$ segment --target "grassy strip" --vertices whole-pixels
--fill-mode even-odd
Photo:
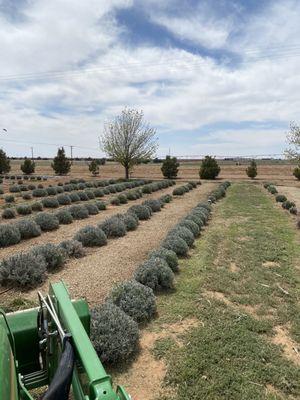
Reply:
[[[202,239],[198,241],[191,259],[182,261],[181,268],[182,272],[178,280],[176,292],[167,296],[161,296],[159,300],[159,316],[150,329],[164,330],[165,324],[177,322],[186,318],[197,318],[198,325],[185,334],[181,335],[182,346],[178,346],[174,340],[167,336],[155,342],[154,354],[158,357],[164,357],[168,367],[166,386],[172,389],[166,398],[179,399],[267,399],[300,398],[300,370],[296,364],[286,358],[280,346],[272,343],[276,326],[283,326],[292,339],[300,344],[299,272],[296,267],[299,256],[296,233],[287,215],[277,209],[270,199],[259,188],[249,184],[236,184],[228,190],[227,198],[216,206],[213,221]]]

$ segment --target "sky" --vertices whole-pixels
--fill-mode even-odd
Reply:
[[[73,156],[103,156],[99,146],[99,137],[103,132],[103,125],[109,122],[126,107],[143,110],[145,120],[156,129],[159,145],[157,156],[162,157],[169,153],[178,156],[214,155],[221,156],[281,154],[286,147],[286,135],[291,121],[300,122],[300,0],[92,0],[0,0],[0,146],[11,156],[30,156],[32,146],[35,156],[54,156],[58,146],[64,145],[68,154],[73,144]]]

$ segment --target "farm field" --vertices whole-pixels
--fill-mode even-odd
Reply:
[[[288,213],[263,186],[258,179],[249,182],[234,181],[223,199],[213,205],[209,222],[193,245],[187,257],[180,258],[179,273],[175,275],[175,289],[157,293],[157,317],[151,322],[140,326],[140,349],[134,358],[116,367],[105,365],[116,382],[124,382],[127,390],[134,399],[220,399],[296,399],[300,397],[299,309],[300,253],[299,249],[300,235],[296,227],[296,217]],[[0,305],[9,311],[37,305],[37,289],[46,294],[50,282],[64,280],[73,298],[85,298],[91,308],[103,304],[113,288],[120,283],[131,279],[138,266],[145,262],[150,252],[158,248],[170,230],[195,207],[206,199],[221,183],[217,181],[207,181],[181,196],[173,196],[173,200],[145,221],[141,220],[137,228],[121,237],[109,239],[104,247],[87,247],[84,258],[69,258],[63,267],[48,274],[45,282],[32,289],[22,290],[15,288],[0,287]],[[177,181],[175,186],[164,188],[118,206],[108,204],[106,209],[86,219],[76,220],[71,225],[61,225],[57,229],[0,249],[0,260],[6,259],[12,255],[26,252],[39,245],[50,244],[58,245],[64,240],[71,240],[80,228],[99,225],[108,218],[124,213],[134,205],[141,205],[144,201],[160,199],[188,181],[183,179]],[[300,205],[297,182],[293,181],[280,185],[280,180],[275,180],[279,192]],[[108,201],[114,194],[104,196],[101,200]]]
[[[258,175],[256,179],[260,181],[271,180],[280,183],[288,182],[292,184],[298,184],[292,174],[295,164],[285,161],[258,161]],[[244,161],[241,165],[237,165],[232,161],[220,161],[221,171],[219,179],[234,180],[248,180],[244,169],[250,164]],[[131,175],[132,178],[162,179],[161,169],[161,164],[148,163],[150,164],[142,164],[135,167]],[[199,173],[200,161],[181,161],[179,171],[178,178],[184,180],[199,179]],[[100,179],[106,179],[123,177],[124,171],[122,167],[117,163],[108,161],[105,165],[100,167]],[[74,161],[72,168],[72,177],[77,178],[81,177],[86,178],[90,178],[90,174],[88,170],[88,162],[80,161]],[[53,171],[51,167],[51,161],[36,161],[36,174],[45,175],[53,175]],[[20,174],[20,161],[14,160],[11,163],[12,167],[11,174]],[[68,180],[70,178],[66,177],[62,179]]]
[[[137,231],[128,232],[126,236],[109,241],[108,245],[99,249],[95,248],[88,249],[86,258],[70,260],[62,270],[50,275],[50,281],[54,282],[63,279],[74,297],[85,297],[91,306],[103,302],[110,289],[118,282],[131,278],[133,272],[140,263],[145,260],[149,252],[157,248],[169,229],[171,228],[197,204],[207,196],[216,185],[215,183],[204,183],[184,196],[174,197],[173,201],[165,206],[161,212],[154,214],[150,221],[141,221]],[[106,210],[102,211],[97,215],[91,216],[87,219],[76,221],[70,225],[61,225],[58,230],[43,233],[42,235],[19,243],[13,246],[13,251],[17,253],[27,251],[34,246],[49,243],[59,244],[61,241],[71,239],[79,229],[87,225],[95,225],[109,217],[124,212],[134,204],[140,204],[149,198],[155,199],[165,194],[171,194],[175,186],[144,196],[142,198],[117,207],[109,205]],[[21,292],[14,289],[2,294],[1,301],[7,303],[19,296],[25,299],[36,300],[36,290]],[[12,247],[0,248],[0,260],[10,256],[12,252]],[[47,291],[49,279],[39,290]]]
[[[299,295],[300,261],[299,244],[300,236],[290,215],[277,207],[273,198],[266,193],[262,187],[239,183],[229,188],[225,199],[215,205],[212,220],[190,254],[190,258],[180,261],[180,273],[177,277],[175,293],[158,296],[159,317],[143,331],[141,341],[142,349],[140,355],[126,371],[111,371],[120,379],[126,382],[128,390],[136,398],[155,399],[159,398],[170,399],[298,399],[300,395],[300,358],[298,350],[300,343]]]

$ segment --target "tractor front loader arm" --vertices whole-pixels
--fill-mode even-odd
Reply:
[[[63,327],[71,336],[76,360],[73,374],[72,385],[73,395],[76,400],[130,400],[130,396],[125,391],[122,387],[117,387],[116,393],[113,389],[111,377],[107,374],[102,364],[99,359],[97,354],[90,341],[88,334],[84,328],[71,301],[67,290],[63,282],[50,285],[50,290],[49,294],[52,300],[60,321]]]

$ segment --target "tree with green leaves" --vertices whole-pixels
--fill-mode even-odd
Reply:
[[[157,147],[157,143],[155,139],[156,133],[155,129],[150,127],[144,120],[143,112],[138,110],[125,108],[120,115],[115,118],[111,123],[105,125],[103,134],[100,139],[102,150],[110,157],[121,164],[125,169],[125,178],[129,179],[129,171],[141,160],[151,159],[155,154]]]
[[[29,175],[35,172],[35,162],[32,160],[26,157],[25,158],[23,164],[21,164],[21,169],[24,174]]]
[[[179,166],[180,165],[178,162],[176,157],[171,157],[169,154],[163,162],[161,169],[162,173],[165,178],[172,179],[177,177]]]
[[[95,159],[91,161],[89,165],[89,171],[91,172],[93,176],[99,175],[100,169],[100,162],[97,160]]]
[[[257,165],[255,161],[256,160],[252,160],[250,164],[250,166],[248,166],[246,170],[246,174],[252,179],[254,179],[257,175]]]
[[[56,175],[67,175],[71,168],[71,164],[70,160],[66,157],[64,148],[63,147],[58,149],[57,156],[53,159],[53,163],[51,165]]]
[[[8,173],[9,172],[11,168],[10,165],[10,161],[6,154],[3,150],[4,149],[0,149],[0,174]]]
[[[219,174],[221,170],[215,158],[210,156],[206,156],[202,161],[199,173],[201,179],[215,179]]]

